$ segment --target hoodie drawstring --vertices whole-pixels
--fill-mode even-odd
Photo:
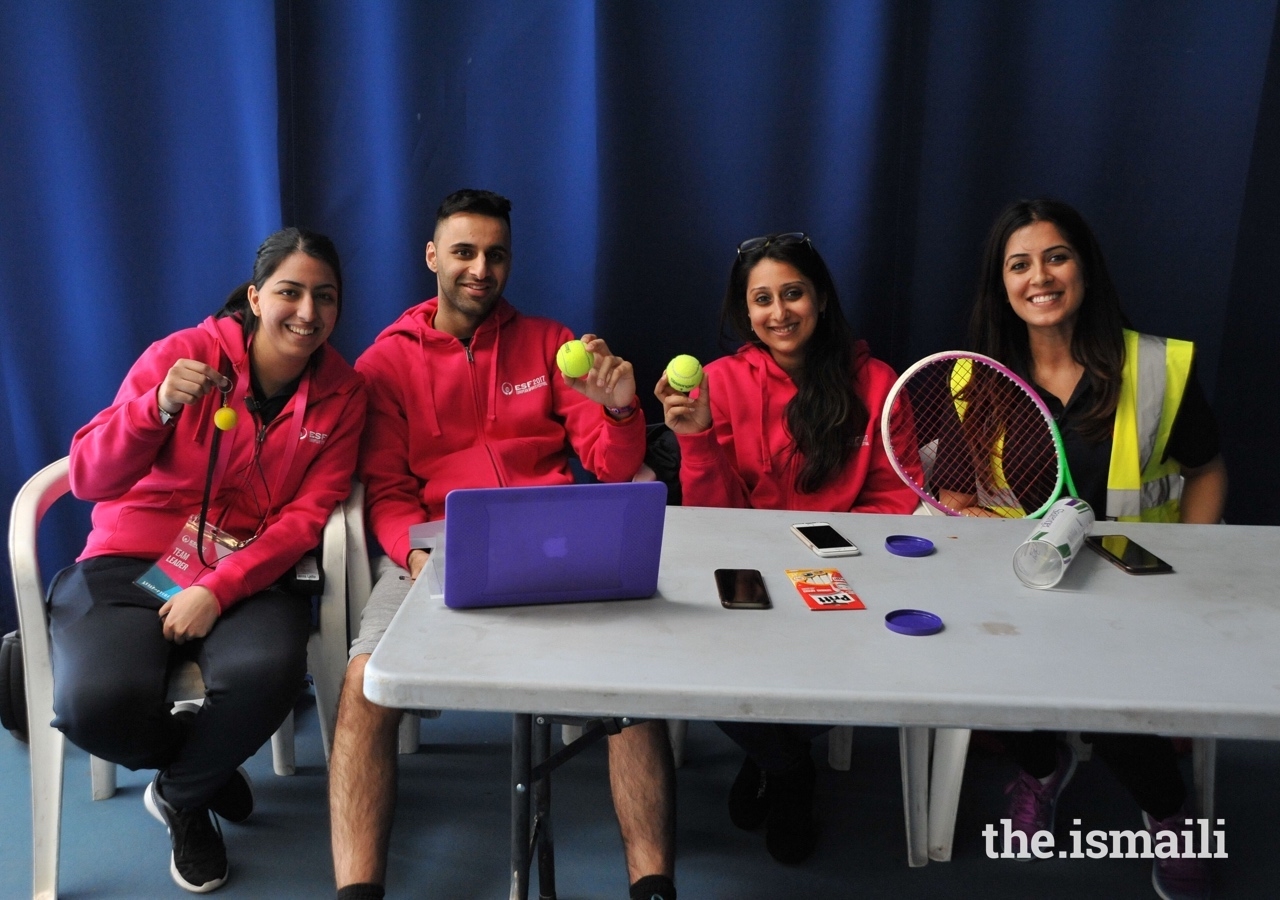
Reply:
[[[769,400],[770,396],[769,383],[769,376],[767,364],[760,369],[760,376],[757,381],[760,392],[760,403],[761,419],[758,427],[761,464],[762,473],[769,474],[773,472],[772,458],[768,446],[768,431],[770,419]]]
[[[498,392],[498,361],[501,357],[499,351],[500,347],[501,323],[495,321],[494,339],[493,364],[490,368],[490,397],[488,405],[488,418],[491,422],[496,421],[497,400]]]
[[[442,431],[437,413],[438,403],[435,393],[435,379],[427,376],[427,389],[430,394],[430,402],[425,410],[417,410],[419,414],[425,413],[432,435],[437,438],[442,436]],[[417,335],[420,348],[425,358],[430,357],[423,332],[419,331]]]

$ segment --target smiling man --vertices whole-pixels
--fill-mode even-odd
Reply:
[[[554,363],[558,348],[573,336],[566,327],[548,319],[522,315],[502,297],[511,266],[510,201],[490,191],[460,190],[447,197],[438,210],[434,234],[426,249],[426,263],[437,276],[438,296],[409,309],[381,334],[355,364],[366,380],[371,403],[359,467],[367,489],[366,509],[371,529],[393,563],[374,588],[353,646],[343,690],[330,768],[330,808],[335,870],[339,900],[383,897],[388,845],[396,791],[396,732],[401,711],[377,706],[363,696],[364,666],[429,555],[409,546],[410,526],[444,517],[444,497],[452,489],[571,483],[568,455],[573,450],[586,468],[606,483],[630,480],[644,460],[645,434],[631,364],[611,354],[605,342],[592,334],[581,337],[593,356],[592,369],[581,378],[566,379]],[[674,900],[674,783],[672,758],[663,721],[629,727],[608,740],[610,776],[633,898]]]

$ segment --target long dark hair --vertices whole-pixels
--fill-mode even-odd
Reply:
[[[1089,438],[1104,439],[1110,434],[1119,396],[1124,360],[1123,328],[1129,326],[1099,244],[1084,218],[1072,206],[1057,200],[1042,198],[1012,202],[998,215],[987,238],[976,297],[969,324],[970,343],[975,351],[992,357],[1019,372],[1031,375],[1033,366],[1026,324],[1013,312],[1004,283],[1004,260],[1007,243],[1014,232],[1035,222],[1052,222],[1076,253],[1084,283],[1084,296],[1073,330],[1071,345],[1072,358],[1083,366],[1094,387],[1094,402],[1085,414],[1081,430]]]
[[[228,296],[221,309],[215,314],[216,318],[235,316],[240,318],[246,340],[258,328],[258,318],[253,312],[248,299],[248,288],[252,286],[259,291],[283,262],[294,253],[301,252],[328,265],[335,275],[337,291],[337,313],[340,318],[342,306],[342,274],[337,250],[331,239],[324,235],[290,226],[274,233],[264,240],[257,251],[251,280],[236,287]]]
[[[867,426],[869,412],[855,391],[854,333],[844,316],[829,269],[808,238],[798,242],[766,241],[763,245],[739,253],[731,269],[720,318],[721,332],[729,330],[740,339],[764,347],[751,328],[748,312],[747,285],[749,274],[762,259],[770,259],[791,265],[814,285],[819,313],[817,325],[806,346],[803,369],[797,378],[798,394],[785,406],[786,421],[797,453],[804,459],[794,481],[797,492],[813,493],[838,476]]]

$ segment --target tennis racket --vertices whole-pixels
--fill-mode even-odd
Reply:
[[[896,381],[884,406],[881,425],[883,442],[894,470],[927,504],[945,514],[1013,518],[1040,518],[1065,492],[1078,497],[1068,466],[1060,433],[1046,404],[1025,381],[996,360],[974,353],[951,351],[928,356],[908,368]]]

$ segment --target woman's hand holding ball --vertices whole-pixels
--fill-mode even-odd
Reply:
[[[708,429],[712,425],[707,378],[697,359],[686,354],[673,359],[655,387],[655,395],[663,403],[665,423],[676,434],[694,434]]]
[[[232,382],[208,364],[195,360],[183,358],[176,361],[167,374],[157,392],[158,407],[169,416],[176,416],[184,406],[190,405],[214,390],[230,390]]]

